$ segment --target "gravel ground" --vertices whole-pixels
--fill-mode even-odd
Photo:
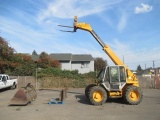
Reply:
[[[17,90],[5,90],[0,92],[0,120],[97,120],[95,119],[104,120],[116,120],[118,119],[123,120],[121,119],[128,120],[126,119],[133,120],[160,120],[160,90],[154,89],[143,89],[143,96],[144,94],[143,101],[138,105],[128,105],[116,99],[109,99],[104,105],[100,106],[94,106],[89,103],[84,94],[84,90],[85,89],[82,88],[78,89],[69,89],[67,93],[67,97],[63,104],[48,104],[48,101],[53,98],[58,98],[60,93],[60,89],[48,90],[43,90],[37,91],[38,96],[37,99],[26,106],[8,106],[9,103],[12,97],[13,97]]]

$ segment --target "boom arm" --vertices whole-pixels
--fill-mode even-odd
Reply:
[[[102,40],[96,33],[92,28],[90,25],[91,24],[83,23],[85,22],[78,23],[78,19],[76,15],[74,18],[74,31],[71,32],[76,32],[77,29],[79,29],[87,31],[91,33],[92,35],[102,47],[103,49],[110,58],[114,63],[116,65],[122,65],[126,68],[128,76],[128,80],[137,80],[136,76],[130,71],[130,70],[118,57],[112,50],[109,46],[110,45],[106,45]]]
[[[84,30],[90,32],[92,35],[102,47],[103,49],[115,64],[116,65],[125,65],[123,63],[117,56],[110,48],[108,44],[107,46],[102,40],[91,27],[90,24],[84,23],[78,23],[77,17],[75,15],[74,22],[74,27],[75,31],[78,29]],[[125,67],[127,67],[126,65]]]

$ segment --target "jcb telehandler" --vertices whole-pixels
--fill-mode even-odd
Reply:
[[[107,66],[103,68],[100,72],[98,76],[98,80],[95,84],[91,84],[87,86],[85,90],[85,94],[86,96],[93,105],[101,105],[106,102],[106,101],[108,97],[113,98],[123,98],[123,100],[127,103],[132,105],[136,105],[140,103],[142,101],[143,95],[141,90],[139,87],[139,83],[137,78],[135,74],[133,74],[129,68],[119,59],[117,55],[113,52],[109,46],[108,44],[107,46],[95,32],[89,24],[83,22],[79,23],[78,21],[78,17],[76,15],[74,18],[74,25],[73,27],[60,25],[58,26],[73,28],[73,31],[65,31],[61,30],[64,32],[76,32],[77,29],[79,29],[90,32],[92,35],[102,47],[105,52],[115,64],[115,66]]]

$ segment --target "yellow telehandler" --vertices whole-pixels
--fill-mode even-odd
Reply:
[[[62,30],[60,31],[67,32],[76,32],[77,29],[79,29],[90,32],[91,34],[97,41],[102,47],[105,52],[110,58],[113,62],[114,62],[115,66],[107,66],[102,69],[99,74],[97,78],[98,78],[98,80],[95,84],[91,84],[86,87],[85,90],[85,94],[86,96],[93,105],[101,105],[106,102],[107,98],[123,98],[123,100],[127,103],[132,105],[136,105],[140,103],[142,101],[143,95],[141,90],[139,87],[139,82],[135,74],[133,74],[131,70],[124,64],[112,50],[109,46],[110,45],[106,45],[96,33],[89,24],[82,22],[79,23],[78,21],[78,17],[76,15],[74,18],[74,26],[66,26],[60,25],[58,26],[64,27],[73,28],[73,31],[66,31]]]

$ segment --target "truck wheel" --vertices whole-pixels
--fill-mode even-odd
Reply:
[[[13,85],[12,84],[11,89],[15,89],[17,86],[14,82]]]
[[[104,90],[105,89],[100,86],[95,86],[91,88],[89,92],[89,98],[90,102],[94,105],[101,105],[106,102],[107,98],[107,92]]]
[[[97,86],[95,84],[92,84],[88,85],[85,89],[85,94],[88,99],[89,97],[89,92],[90,88],[95,87],[93,86]]]
[[[127,104],[135,105],[139,104],[142,100],[143,99],[143,95],[141,89],[139,87],[133,86],[128,86],[125,91],[124,94],[124,98],[125,102],[129,103]]]

